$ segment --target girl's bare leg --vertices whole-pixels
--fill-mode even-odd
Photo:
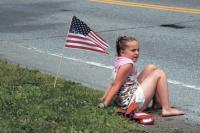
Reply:
[[[186,114],[182,111],[180,111],[174,108],[172,108],[170,107],[168,91],[167,79],[165,73],[162,71],[158,69],[157,69],[154,71],[145,78],[141,84],[142,87],[144,92],[145,100],[144,106],[147,106],[150,102],[156,93],[157,93],[160,99],[160,102],[162,106],[162,116],[168,116],[179,115]]]
[[[154,97],[153,98],[153,103],[152,107],[154,110],[161,109],[162,109],[160,98],[156,90]]]
[[[140,83],[145,80],[147,76],[153,72],[153,71],[157,69],[157,67],[155,65],[151,64],[150,64],[146,66],[145,67],[141,72],[138,77],[138,82]]]
[[[140,84],[145,80],[147,76],[157,69],[158,69],[155,65],[151,64],[150,64],[146,66],[145,67],[141,72],[138,77],[138,81]],[[156,92],[153,98],[153,103],[152,107],[155,109],[157,109],[161,108],[160,99],[157,93],[158,92]]]

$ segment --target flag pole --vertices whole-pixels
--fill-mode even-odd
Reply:
[[[64,54],[65,44],[62,50],[62,56],[60,60],[60,63],[59,63],[56,75],[54,82],[54,89],[56,85],[56,84],[59,74],[61,66],[63,62]],[[66,41],[68,37],[69,29],[66,37],[65,40]],[[72,21],[71,19],[70,26],[71,26]]]
[[[62,50],[62,56],[60,60],[60,63],[59,63],[56,75],[54,82],[54,89],[56,85],[56,84],[59,74],[61,66],[61,65],[63,62],[64,55],[64,51],[65,45]]]

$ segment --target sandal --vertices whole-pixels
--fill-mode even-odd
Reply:
[[[133,117],[134,120],[139,120],[147,118],[150,118],[152,115],[142,112],[137,112],[139,113],[135,113]]]
[[[137,112],[139,107],[138,104],[133,102],[133,103],[130,104],[127,110],[119,109],[119,108],[115,110],[115,114],[116,113],[121,116],[124,116],[126,118],[130,118],[130,119],[138,121],[139,124],[148,125],[153,125],[155,121],[154,116],[143,112],[141,112],[135,113]]]
[[[134,103],[131,103],[125,113],[125,117],[128,118],[126,117],[131,117],[131,114],[133,114],[137,111],[139,107],[138,104],[133,102]]]
[[[143,125],[153,125],[155,121],[155,120],[153,116],[148,117],[150,118],[145,118],[140,120],[139,123]]]

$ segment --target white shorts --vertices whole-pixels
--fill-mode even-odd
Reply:
[[[143,90],[140,84],[137,89],[134,93],[135,96],[134,101],[136,103],[139,105],[139,108],[143,108],[145,100],[145,98]],[[132,99],[130,103],[134,102],[132,101]]]

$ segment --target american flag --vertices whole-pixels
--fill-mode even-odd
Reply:
[[[67,34],[65,47],[73,48],[77,48],[82,49],[94,51],[107,54],[109,53],[106,50],[109,46],[104,40],[87,26],[84,22],[80,20],[75,16],[73,16],[71,24],[69,31],[69,33]]]

